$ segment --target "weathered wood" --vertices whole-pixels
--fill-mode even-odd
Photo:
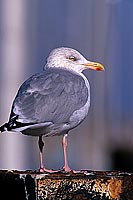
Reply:
[[[18,200],[67,200],[86,200],[84,199],[93,200],[133,200],[133,174],[128,173],[116,172],[109,172],[87,171],[83,171],[79,173],[67,173],[63,172],[51,174],[41,174],[36,172],[28,171],[8,171],[0,170],[0,191],[1,199],[5,200],[9,199]]]

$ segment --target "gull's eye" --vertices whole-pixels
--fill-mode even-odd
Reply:
[[[72,56],[71,57],[70,55],[69,60],[74,61],[78,60],[75,58],[77,57]]]

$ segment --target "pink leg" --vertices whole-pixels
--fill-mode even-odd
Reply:
[[[66,133],[63,137],[62,142],[64,157],[64,165],[63,170],[64,168],[65,172],[70,172],[71,170],[69,167],[68,163],[67,154],[67,134]]]
[[[50,170],[44,167],[43,163],[43,159],[42,154],[43,156],[43,150],[44,142],[42,140],[42,136],[39,136],[39,141],[38,141],[40,152],[40,167],[39,171],[41,172],[45,172],[52,173],[57,171]]]

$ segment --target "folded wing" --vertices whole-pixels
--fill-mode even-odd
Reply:
[[[35,75],[34,75],[24,82],[20,88],[14,101],[13,104],[9,122],[16,117],[16,122],[19,122],[23,124],[34,124],[39,123],[50,122],[58,124],[67,122],[74,111],[79,109],[84,106],[88,98],[88,91],[83,78],[77,74],[67,70],[53,69],[48,69],[43,72]]]

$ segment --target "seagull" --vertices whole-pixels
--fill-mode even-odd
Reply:
[[[52,136],[58,136],[63,135],[62,142],[64,157],[64,164],[63,171],[70,172],[71,170],[68,163],[67,150],[67,140],[68,132],[72,129],[76,127],[84,120],[88,113],[90,105],[90,87],[89,82],[83,73],[82,74],[83,70],[89,69],[99,71],[105,70],[102,64],[95,62],[89,61],[76,50],[71,48],[65,47],[60,47],[51,51],[47,59],[44,67],[42,72],[33,75],[28,79],[21,85],[13,102],[10,116],[9,121],[0,127],[0,132],[9,131],[15,131],[20,132],[25,135],[32,136],[38,136],[39,138],[38,142],[40,154],[40,165],[39,172],[46,172],[51,173],[55,171],[53,170],[47,169],[43,163],[43,146],[44,148],[43,136],[47,137]]]

